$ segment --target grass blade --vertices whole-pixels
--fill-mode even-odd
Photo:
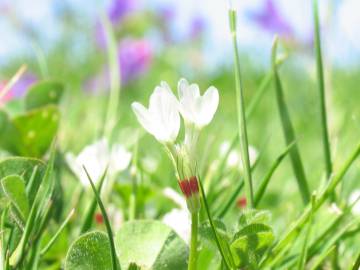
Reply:
[[[42,256],[50,249],[57,239],[58,237],[64,229],[70,220],[74,213],[74,209],[72,209],[69,214],[61,225],[57,232],[55,234],[41,251],[40,254],[40,256]]]
[[[309,269],[311,270],[315,270],[319,268],[317,267],[320,267],[324,260],[334,251],[335,251],[336,247],[335,245],[333,246],[332,246],[327,250],[320,255],[313,264],[311,268]]]
[[[320,100],[321,125],[322,129],[322,135],[323,147],[325,163],[326,174],[329,179],[332,172],[332,166],[330,145],[328,131],[327,119],[325,95],[325,89],[324,76],[322,55],[320,30],[319,21],[318,4],[318,0],[313,0],[313,6],[314,32],[314,44],[316,57],[316,61],[318,82],[318,88]]]
[[[116,269],[120,268],[120,264],[118,262],[116,254],[115,247],[112,230],[111,227],[106,211],[99,194],[97,191],[95,186],[88,172],[85,167],[84,165],[83,168],[87,176],[90,183],[95,196],[98,204],[103,216],[105,225],[107,230],[107,232],[109,239],[111,251],[112,265],[112,269],[114,270],[118,270]]]
[[[90,204],[88,209],[87,210],[84,221],[80,230],[80,234],[82,234],[89,230],[91,227],[93,221],[93,217],[96,210],[97,202],[97,201],[96,197],[94,197]],[[106,177],[107,171],[107,169],[106,169],[101,177],[97,188],[97,191],[100,195],[102,189],[103,183]]]
[[[212,231],[213,232],[216,243],[217,246],[222,258],[225,265],[226,269],[232,269],[234,268],[229,266],[232,265],[233,267],[234,263],[232,262],[230,263],[225,255],[224,251],[223,250],[223,246],[221,245],[219,237],[217,233],[216,228],[213,221],[208,205],[206,197],[202,183],[200,179],[199,177],[199,183],[201,194],[201,196],[206,212]]]
[[[360,267],[360,252],[352,268],[352,270],[358,270]]]
[[[246,122],[244,98],[242,82],[241,77],[240,64],[239,53],[237,44],[236,23],[236,10],[231,8],[229,12],[230,29],[232,38],[234,57],[235,73],[236,95],[236,102],[238,125],[238,129],[240,141],[240,145],[242,157],[242,161],[244,170],[244,176],[246,193],[247,201],[250,203],[248,204],[252,209],[254,206],[254,198],[252,180],[250,165],[248,146],[248,139]]]
[[[284,159],[294,145],[296,143],[294,142],[289,145],[286,148],[283,152],[283,153],[280,154],[272,165],[270,169],[261,182],[259,188],[255,194],[254,203],[255,203],[255,207],[257,207],[261,200],[263,196],[271,178],[273,174],[281,163],[283,159]]]
[[[276,60],[277,44],[277,39],[276,37],[273,44],[272,53],[272,64],[274,80],[275,84],[276,96],[277,104],[280,115],[281,122],[286,143],[288,145],[294,141],[295,141],[295,134],[288,110],[285,100],[281,82],[280,79],[277,68]],[[301,195],[304,204],[308,203],[310,199],[310,194],[308,185],[298,147],[296,145],[291,148],[290,155],[291,162],[293,169]]]
[[[272,259],[276,258],[291,242],[294,239],[298,236],[301,231],[302,227],[308,222],[312,212],[311,209],[311,205],[310,205],[304,209],[302,214],[296,221],[291,224],[289,229],[273,248],[270,253]],[[358,157],[360,154],[360,143],[359,143],[336,175],[329,181],[327,185],[320,194],[315,202],[314,211],[317,211],[323,204],[331,195],[334,191],[336,187],[342,180],[344,176],[353,163]],[[269,256],[267,259],[262,262],[265,264],[270,260]]]

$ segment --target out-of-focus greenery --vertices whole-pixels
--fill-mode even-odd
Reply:
[[[76,17],[69,11],[63,14],[64,39],[45,55],[45,75],[39,64],[42,60],[34,55],[28,59],[20,57],[2,69],[2,79],[10,79],[20,65],[26,64],[28,72],[35,74],[39,80],[55,80],[65,87],[58,106],[38,98],[40,104],[27,106],[25,96],[5,102],[0,109],[9,116],[0,118],[0,128],[11,119],[26,130],[10,139],[28,135],[33,130],[25,122],[44,135],[32,144],[23,139],[23,143],[11,142],[11,147],[4,146],[12,135],[0,135],[1,156],[5,159],[13,155],[41,158],[48,163],[50,143],[54,139],[54,176],[56,183],[52,188],[54,209],[51,213],[46,227],[43,231],[32,232],[34,236],[42,235],[42,248],[56,232],[71,209],[75,207],[75,213],[50,249],[42,258],[39,264],[40,269],[58,269],[63,264],[70,245],[79,235],[79,230],[85,217],[85,210],[94,198],[91,189],[83,189],[65,161],[65,154],[69,152],[78,153],[86,146],[102,137],[109,96],[109,81],[106,45],[99,45],[93,28],[79,25]],[[114,26],[116,39],[120,43],[128,38],[146,40],[155,30],[160,42],[150,42],[151,53],[148,66],[133,78],[121,83],[119,106],[116,124],[110,142],[123,144],[131,153],[137,151],[136,177],[140,178],[137,193],[136,219],[160,219],[176,205],[163,194],[163,189],[170,186],[179,192],[171,163],[158,143],[141,129],[131,109],[131,102],[136,101],[146,104],[153,89],[161,81],[167,81],[175,92],[178,79],[184,77],[199,84],[202,90],[213,84],[220,92],[219,106],[211,125],[207,126],[200,139],[201,167],[205,179],[217,174],[216,167],[223,154],[220,150],[223,142],[231,142],[237,134],[237,121],[232,60],[224,61],[215,71],[207,72],[205,59],[201,47],[203,40],[201,35],[179,42],[166,39],[167,32],[166,21],[156,12],[143,11],[132,13]],[[325,174],[322,147],[318,91],[316,87],[315,60],[311,49],[303,51],[284,39],[282,49],[289,56],[279,68],[286,101],[297,138],[296,139],[311,191],[325,184]],[[334,170],[335,174],[359,142],[360,128],[360,94],[357,90],[360,82],[359,71],[331,67],[325,59],[325,75],[328,118]],[[247,123],[249,143],[257,149],[260,158],[253,172],[253,180],[255,191],[275,160],[286,148],[276,104],[274,84],[272,80]],[[274,174],[258,208],[268,210],[271,215],[270,224],[274,231],[275,239],[279,239],[287,228],[303,211],[303,205],[289,160],[287,156]],[[112,223],[116,212],[120,212],[124,220],[128,220],[132,188],[133,166],[114,177],[115,183],[110,193],[105,190],[103,199]],[[237,167],[226,167],[219,181],[206,187],[211,211],[215,213],[226,201],[242,177],[242,171]],[[263,79],[271,72],[269,58],[269,69],[258,68],[244,53],[240,55],[246,107],[253,100]],[[335,242],[340,269],[347,269],[354,263],[360,249],[359,234],[350,232],[359,230],[359,222]],[[355,162],[337,189],[336,203],[345,213],[351,192],[359,188],[359,162]],[[314,217],[309,243],[313,242],[337,216],[331,209],[331,202],[327,202]],[[222,221],[230,232],[242,214],[242,207],[234,202]],[[211,269],[209,257],[220,260],[216,252],[202,243],[200,250],[199,269]],[[59,126],[51,128],[50,123],[35,123],[27,118],[47,112],[51,115],[60,112]],[[86,45],[79,57],[69,48],[79,30],[87,33]],[[295,242],[289,256],[300,253],[303,242],[302,238]],[[105,231],[104,223],[93,221],[92,228]],[[105,234],[93,235],[108,244]],[[119,246],[126,236],[120,235],[115,239]],[[99,78],[102,82],[90,90],[92,83]],[[28,181],[22,171],[17,173],[25,178],[17,181]],[[77,240],[72,249],[84,244]],[[309,254],[319,255],[315,247]],[[44,216],[40,215],[34,220],[43,221]],[[243,189],[236,199],[244,197]],[[206,220],[206,215],[201,213],[202,222]],[[69,265],[69,269],[81,269]],[[4,171],[0,162],[0,173]],[[105,249],[104,256],[110,256]],[[21,150],[13,149],[14,144]],[[42,213],[46,214],[45,204]],[[57,128],[57,136],[53,134]],[[100,213],[97,209],[95,215]]]

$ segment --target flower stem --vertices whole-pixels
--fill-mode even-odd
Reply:
[[[236,10],[231,8],[229,12],[230,29],[232,38],[234,55],[235,69],[236,96],[236,102],[239,134],[242,156],[241,154],[244,170],[244,174],[246,194],[247,201],[249,202],[249,207],[254,208],[254,198],[250,165],[249,155],[248,148],[248,139],[246,123],[244,99],[240,68],[239,53],[237,44],[236,23]]]
[[[196,270],[197,268],[197,254],[198,256],[197,249],[198,227],[198,213],[192,213],[191,216],[191,233],[190,248],[189,261],[188,266],[188,270]]]

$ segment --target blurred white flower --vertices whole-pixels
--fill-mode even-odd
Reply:
[[[179,102],[180,104],[179,109],[181,114],[186,122],[193,123],[196,127],[200,128],[209,124],[213,117],[217,109],[219,101],[219,95],[218,91],[215,87],[211,86],[207,89],[203,96],[200,95],[199,85],[195,84],[189,84],[186,79],[181,79],[178,84],[178,88]]]
[[[186,209],[172,209],[171,211],[164,215],[163,220],[162,218],[163,223],[167,225],[173,229],[186,243],[189,243],[190,237],[191,227],[191,223],[189,211]]]
[[[240,170],[244,170],[243,169],[241,154],[237,150],[233,149],[232,151],[231,149],[227,159],[227,166],[231,168],[239,168]],[[257,149],[253,146],[249,145],[249,150],[248,148],[249,153],[250,165],[252,166],[256,161],[258,157],[258,153]],[[222,143],[220,147],[220,153],[223,157],[229,149],[230,145],[230,143],[226,141],[227,142]]]
[[[138,120],[143,127],[147,131],[155,137],[159,142],[164,143],[171,143],[175,141],[177,137],[180,127],[180,117],[178,111],[178,103],[170,88],[166,82],[161,82],[160,86],[157,86],[151,96],[150,95],[149,109],[146,108],[141,104],[137,102],[132,103],[132,108]]]
[[[186,243],[189,243],[190,238],[191,226],[191,220],[189,212],[187,209],[187,205],[186,201],[183,196],[182,196],[172,188],[167,187],[163,190],[163,194],[170,199],[180,207],[180,209],[176,208],[172,209],[171,211],[164,215],[162,221],[167,225],[173,229]]]
[[[352,210],[353,214],[358,215],[360,215],[360,190],[355,190],[355,191],[351,193],[349,200],[349,204],[354,204],[354,207],[353,205]]]
[[[108,165],[108,175],[112,175],[127,168],[130,162],[132,154],[126,150],[122,145],[116,144],[110,148],[107,140],[103,138],[90,145],[86,146],[76,157],[73,153],[67,153],[65,157],[68,164],[71,169],[75,174],[84,186],[89,186],[89,181],[85,172],[82,166],[85,166],[90,176],[95,183],[100,179],[106,168]]]

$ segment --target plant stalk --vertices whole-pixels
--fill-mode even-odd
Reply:
[[[249,202],[248,206],[251,208],[254,208],[254,198],[252,181],[248,148],[248,139],[246,122],[245,111],[244,97],[241,76],[240,63],[239,56],[239,52],[237,44],[236,23],[236,10],[230,8],[229,13],[230,29],[232,38],[234,57],[235,85],[236,83],[236,102],[238,125],[238,129],[240,141],[242,161],[244,170],[244,175],[246,194],[247,201]]]
[[[196,270],[197,268],[197,258],[198,254],[197,249],[198,227],[198,213],[192,213],[191,216],[191,233],[190,248],[189,261],[188,266],[188,270]]]

